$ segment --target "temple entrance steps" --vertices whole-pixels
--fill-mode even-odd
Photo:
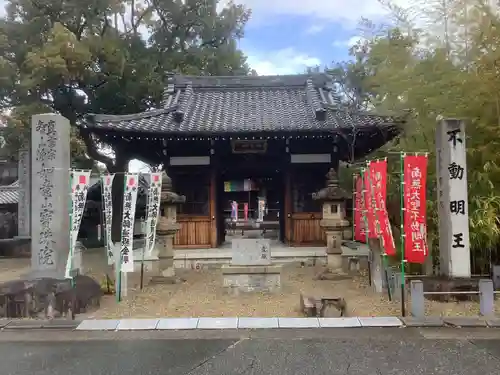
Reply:
[[[222,247],[209,249],[174,249],[174,268],[189,268],[194,269],[216,267],[226,264],[230,264],[232,257],[231,246],[228,244],[223,244]],[[273,264],[280,264],[294,262],[305,262],[309,264],[324,264],[327,258],[326,251],[326,247],[289,247],[277,241],[271,244],[272,252]]]

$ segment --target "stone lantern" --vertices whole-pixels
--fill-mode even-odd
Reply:
[[[153,276],[151,280],[152,283],[175,283],[177,280],[175,276],[173,243],[175,234],[177,233],[180,227],[176,220],[177,206],[185,202],[186,198],[172,191],[172,183],[171,179],[164,170],[162,174],[162,185],[160,199],[160,211],[156,231],[156,249],[158,253],[158,267],[156,271],[157,275]]]
[[[327,182],[326,187],[317,192],[312,194],[312,199],[323,201],[322,210],[322,219],[319,224],[325,231],[327,239],[327,264],[329,269],[335,273],[342,273],[342,251],[341,246],[344,230],[351,224],[345,219],[346,207],[346,201],[349,197],[346,191],[339,187],[338,175],[332,167],[326,175]]]

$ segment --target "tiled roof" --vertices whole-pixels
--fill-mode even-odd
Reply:
[[[131,115],[88,115],[84,127],[94,129],[155,133],[186,134],[215,134],[245,132],[256,132],[329,131],[341,128],[395,126],[403,121],[395,118],[364,113],[350,113],[338,108],[333,96],[330,79],[324,74],[275,76],[212,77],[198,77],[172,76],[165,90],[161,108]]]
[[[11,185],[7,186],[1,186],[0,189],[0,205],[11,204],[17,204],[19,199],[18,192],[18,187],[14,187]]]

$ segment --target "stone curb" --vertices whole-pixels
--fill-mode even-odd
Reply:
[[[410,317],[403,318],[391,317],[355,317],[333,318],[268,318],[246,317],[222,317],[218,318],[171,318],[149,319],[90,319],[81,321],[59,320],[18,320],[0,319],[0,330],[5,331],[36,329],[48,330],[52,329],[86,331],[137,331],[192,330],[243,329],[281,329],[316,328],[380,328],[384,327],[401,328],[411,327],[418,328],[434,327],[467,328],[500,328],[500,319],[470,318],[452,317],[448,318],[428,317],[423,320]]]
[[[69,330],[73,330],[77,328],[82,322],[77,320],[36,320],[24,319],[14,320],[4,319],[0,319],[0,330],[7,330],[11,331],[16,330],[39,329],[52,329]]]

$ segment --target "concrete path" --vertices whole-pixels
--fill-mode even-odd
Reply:
[[[165,331],[141,332],[64,332],[52,331],[50,335],[43,331],[4,331],[0,333],[0,352],[2,356],[2,374],[17,375],[92,375],[135,375],[139,374],[158,375],[225,375],[243,374],[266,375],[380,375],[385,374],[468,375],[472,374],[495,375],[500,374],[500,331],[489,329],[428,329],[369,328],[365,329],[334,329],[268,330],[246,331],[237,330],[170,332]]]

